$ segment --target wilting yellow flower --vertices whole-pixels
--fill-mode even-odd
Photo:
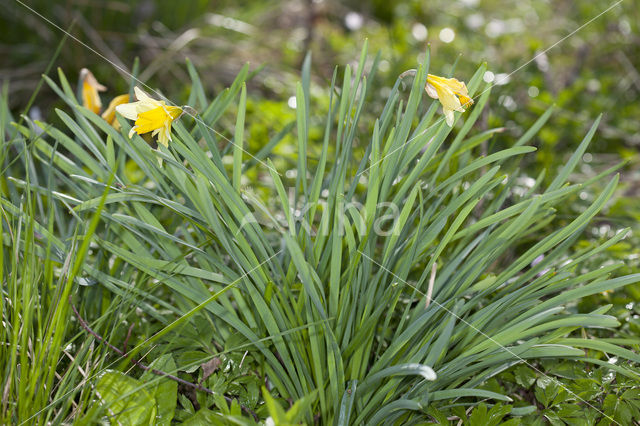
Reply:
[[[120,126],[119,122],[115,118],[116,107],[129,102],[130,98],[128,94],[123,94],[125,95],[120,95],[114,98],[109,104],[107,108],[103,113],[101,117],[117,130],[119,130]]]
[[[153,99],[140,89],[134,86],[137,102],[122,104],[115,107],[117,112],[129,120],[135,120],[135,124],[129,133],[129,137],[132,137],[134,133],[142,134],[152,132],[152,136],[158,135],[158,142],[168,148],[168,142],[171,141],[171,123],[183,114],[183,108],[168,105],[163,101]]]
[[[465,112],[465,108],[473,104],[473,100],[469,96],[465,83],[453,78],[446,78],[430,74],[427,75],[427,83],[425,89],[429,96],[440,101],[443,107],[446,122],[450,127],[453,125],[454,117],[453,111]]]
[[[99,115],[102,105],[98,91],[105,91],[107,88],[99,83],[92,73],[86,68],[80,70],[80,79],[82,82],[82,98],[83,106],[89,109]]]

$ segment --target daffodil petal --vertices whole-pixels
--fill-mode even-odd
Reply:
[[[82,86],[82,90],[83,106],[97,114],[99,114],[102,106],[101,100],[98,91],[95,87],[90,84],[85,80]]]
[[[446,79],[446,85],[451,88],[454,92],[466,92],[467,90],[464,82],[462,82],[454,78],[449,78],[451,79]]]
[[[135,120],[139,112],[138,109],[138,102],[133,102],[135,103],[130,103],[118,105],[114,109],[124,117],[130,120]]]
[[[437,84],[434,86],[437,92],[438,98],[442,104],[444,110],[453,110],[463,112],[465,111],[462,108],[459,100],[455,93],[448,88]]]
[[[115,97],[109,104],[106,110],[103,112],[102,117],[103,119],[113,126],[115,122],[116,124],[115,117],[116,107],[124,104],[129,101],[129,94],[120,95]],[[125,115],[121,113],[123,116]]]
[[[152,98],[139,88],[139,87],[135,86],[134,89],[135,94],[137,99],[142,102],[145,103],[150,103],[156,106],[161,106],[160,102]]]
[[[80,79],[82,83],[82,94],[81,92],[83,106],[97,114],[99,114],[102,107],[101,99],[98,92],[105,91],[107,88],[98,82],[94,75],[87,68],[83,68],[80,72]]]
[[[428,81],[447,87],[453,91],[468,94],[465,83],[458,80],[454,78],[446,78],[431,74],[428,74]]]
[[[107,89],[104,85],[100,84],[92,73],[91,71],[86,68],[82,68],[80,73],[81,79],[97,90],[100,91],[106,91]]]
[[[168,131],[166,127],[162,127],[164,128],[159,129],[158,138],[158,143],[168,148],[168,144],[171,139],[170,134],[170,130]]]
[[[165,125],[164,130],[166,138],[168,142],[172,141],[171,132],[171,122],[167,122]]]
[[[438,95],[436,90],[434,86],[431,83],[427,82],[425,89],[428,95],[429,96],[434,99],[438,99]]]
[[[443,109],[444,114],[445,116],[445,120],[448,126],[451,127],[453,126],[454,120],[455,118],[453,110],[447,109]]]

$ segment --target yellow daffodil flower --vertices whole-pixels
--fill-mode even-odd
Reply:
[[[80,79],[82,82],[82,98],[83,106],[99,115],[102,105],[98,92],[105,91],[107,88],[99,83],[92,73],[86,67],[80,70]]]
[[[465,108],[473,104],[473,100],[469,96],[465,83],[453,78],[446,78],[438,76],[432,74],[428,74],[427,81],[425,89],[428,95],[433,98],[439,100],[442,105],[447,125],[451,127],[453,125],[454,117],[453,111],[465,112]]]
[[[130,98],[128,94],[123,94],[125,95],[120,95],[114,98],[109,104],[107,108],[103,113],[101,117],[117,130],[120,130],[120,125],[115,116],[116,108],[118,106],[129,102]]]
[[[138,101],[136,102],[117,105],[115,108],[121,115],[130,120],[135,120],[135,125],[129,133],[129,137],[132,137],[134,133],[142,134],[152,132],[152,136],[158,136],[158,142],[168,148],[168,142],[171,141],[171,123],[183,114],[183,108],[168,105],[163,101],[155,100],[137,87],[133,87]]]

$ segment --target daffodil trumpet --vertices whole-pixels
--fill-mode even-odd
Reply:
[[[134,120],[135,124],[131,129],[128,136],[131,137],[136,133],[140,135],[147,133],[152,132],[152,137],[158,136],[158,143],[166,147],[171,140],[171,124],[185,113],[191,115],[189,112],[194,110],[189,107],[182,107],[167,105],[164,101],[153,99],[142,90],[136,86],[134,89],[137,101],[132,103],[120,104],[115,107],[116,111],[129,120]]]
[[[443,107],[443,111],[447,125],[451,127],[454,121],[454,111],[463,112],[467,108],[473,104],[473,100],[469,96],[468,90],[465,83],[454,78],[446,78],[431,74],[428,74],[425,90],[430,97],[434,99],[438,99]],[[408,70],[401,74],[400,78],[416,74],[416,70]]]

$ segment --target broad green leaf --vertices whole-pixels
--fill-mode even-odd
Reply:
[[[124,374],[117,371],[107,370],[98,379],[96,386],[96,392],[112,424],[149,425],[155,424],[156,416],[156,402],[154,398],[145,388],[143,383]]]

